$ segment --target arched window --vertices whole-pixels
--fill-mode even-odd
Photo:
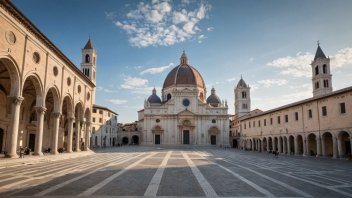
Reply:
[[[327,65],[325,63],[323,66],[323,73],[326,74],[327,72]]]
[[[88,63],[90,63],[90,57],[87,53],[85,57],[85,62]]]
[[[170,100],[171,98],[171,94],[167,94],[167,100]]]
[[[246,92],[244,90],[242,93],[242,98],[245,99],[246,97]]]
[[[317,65],[315,68],[315,75],[318,75],[319,73],[319,67]]]

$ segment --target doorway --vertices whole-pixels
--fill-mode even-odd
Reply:
[[[238,147],[237,142],[237,140],[235,139],[233,139],[233,148],[237,148]]]
[[[37,135],[33,134],[29,134],[29,139],[28,146],[31,151],[34,151],[35,143],[35,136]]]
[[[184,130],[183,133],[183,144],[190,144],[190,134],[189,130]]]
[[[160,144],[160,135],[155,135],[155,144]]]
[[[216,136],[215,135],[211,135],[211,145],[216,145]]]

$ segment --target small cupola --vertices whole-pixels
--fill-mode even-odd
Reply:
[[[188,58],[184,50],[183,52],[180,59],[180,63],[181,65],[185,65],[188,64]]]

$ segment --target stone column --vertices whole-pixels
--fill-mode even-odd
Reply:
[[[338,152],[339,157],[342,158],[344,155],[342,147],[342,142],[340,138],[338,136],[337,140]]]
[[[7,147],[8,148],[7,150],[6,157],[13,158],[18,157],[17,152],[16,154],[17,149],[19,124],[20,112],[20,108],[21,104],[24,99],[24,98],[20,96],[18,97],[13,97],[9,98],[12,100],[11,118],[10,129],[8,133],[9,135],[9,141]]]
[[[68,135],[67,148],[67,152],[71,153],[72,152],[73,152],[72,148],[73,138],[73,122],[75,118],[73,117],[69,117],[68,120]]]
[[[308,142],[305,137],[303,140],[303,156],[306,156],[307,155],[307,151],[309,147],[308,144]]]
[[[58,154],[58,138],[59,126],[61,113],[60,112],[56,112],[54,113],[53,114],[53,119],[54,117],[53,124],[54,124],[53,129],[52,143],[51,148],[51,154]]]
[[[91,134],[90,127],[91,123],[90,122],[86,122],[85,127],[85,139],[86,137],[85,143],[86,141],[84,149],[86,151],[90,150],[90,138]]]
[[[278,152],[281,153],[282,153],[282,150],[281,139],[282,138],[278,137]]]
[[[287,140],[287,154],[290,155],[291,155],[291,148],[290,139],[290,135],[289,138]]]
[[[80,124],[81,126],[81,121],[78,119],[77,118],[75,123],[76,127],[76,151],[79,152],[80,150],[80,136],[81,128]]]
[[[254,145],[254,140],[252,139],[251,143],[252,141],[251,150],[254,151],[255,150]]]
[[[286,154],[287,152],[287,138],[285,142],[285,138],[283,136],[283,153]]]
[[[36,108],[37,116],[37,131],[35,139],[35,144],[34,155],[43,155],[42,151],[43,135],[43,134],[44,116],[47,109],[44,107],[34,107]]]
[[[294,137],[294,153],[295,155],[299,155],[298,146],[298,137],[296,137],[298,136]]]
[[[332,136],[333,144],[333,158],[337,158],[338,156],[338,154],[337,141],[336,137]]]
[[[86,121],[82,121],[81,131],[82,135],[84,132],[84,136],[83,140],[84,144],[83,149],[81,146],[80,144],[80,149],[83,150],[85,150],[86,142],[86,130],[87,132],[86,127]]]
[[[322,136],[321,141],[322,155],[324,157],[326,157],[326,150],[325,145],[326,147],[324,139]]]
[[[267,138],[267,142],[266,146],[267,148],[267,152],[268,152],[270,148],[269,145],[269,138]]]
[[[322,152],[321,139],[320,137],[316,137],[317,147],[317,156],[316,154],[317,157],[322,156]]]

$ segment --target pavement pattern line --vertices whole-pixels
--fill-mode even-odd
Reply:
[[[129,170],[133,168],[143,161],[147,159],[156,154],[157,153],[152,152],[152,153],[145,157],[137,161],[125,168],[112,175],[94,186],[79,194],[78,196],[89,196],[91,195],[103,187],[116,178]]]
[[[202,174],[194,163],[189,157],[187,153],[182,152],[182,154],[188,165],[191,168],[192,172],[196,178],[201,187],[204,192],[207,198],[208,197],[219,197],[215,191],[209,183]]]
[[[317,186],[323,188],[336,192],[345,196],[352,197],[352,194],[336,189],[332,187],[320,184],[309,180],[294,176],[290,174],[284,173],[280,171],[274,170],[270,168],[263,166],[259,165],[256,163],[246,161],[245,163],[247,163],[251,165],[256,166],[263,169],[269,170],[276,173],[287,176],[288,177],[298,180],[306,182]],[[234,160],[234,158],[228,157],[225,158]]]
[[[52,176],[53,175],[57,176],[55,177],[61,176],[65,174],[70,171],[81,171],[85,170],[98,166],[103,165],[101,164],[112,162],[112,161],[120,159],[124,157],[125,157],[129,156],[127,155],[128,154],[116,157],[115,157],[112,159],[101,162],[102,161],[97,161],[96,163],[88,165],[88,166],[84,164],[83,165],[82,164],[80,168],[81,169],[75,170],[79,167],[75,167],[76,169],[72,168],[71,169],[67,169],[66,170],[64,166],[62,171],[56,172],[54,174],[50,174],[42,177],[30,177],[30,180],[37,180],[43,178],[48,178]],[[26,188],[26,186],[22,186],[22,188],[17,190],[16,191],[9,194],[10,196],[14,194],[16,194],[25,190],[26,190],[31,187],[32,186],[30,186]],[[0,193],[2,190],[6,190],[8,188],[2,189],[2,186],[0,189]],[[63,173],[61,174],[57,174],[61,172]],[[28,176],[23,176],[26,177],[28,178]],[[20,184],[22,183],[18,183],[16,184]],[[36,184],[39,185],[40,183]],[[25,182],[27,182],[26,180]],[[86,168],[83,168],[84,167]]]
[[[151,197],[156,197],[160,184],[165,168],[167,165],[168,160],[169,160],[172,153],[172,151],[168,151],[167,155],[165,157],[160,165],[157,170],[149,184],[147,188],[145,194],[144,192],[144,196]]]
[[[284,187],[301,196],[306,197],[313,197],[313,196],[294,187],[282,182],[268,176],[251,169],[243,166],[239,165],[227,160],[222,160],[224,161],[231,164],[241,168],[247,170],[260,176],[266,179]]]
[[[112,165],[115,165],[124,163],[142,155],[144,154],[140,154],[130,158],[129,157],[128,159],[129,155],[123,156],[117,159],[122,160],[120,161],[115,161],[116,159],[108,161],[109,164],[106,165],[92,171],[88,172],[84,174],[71,179],[64,182],[51,187],[34,195],[35,196],[43,196],[47,194],[65,186],[69,184],[82,178],[92,174],[101,170]],[[105,161],[104,163],[106,163]]]
[[[209,160],[209,161],[223,169],[239,179],[252,187],[263,194],[268,197],[276,197],[276,196],[265,189],[254,183],[245,178],[229,169],[215,162]]]

